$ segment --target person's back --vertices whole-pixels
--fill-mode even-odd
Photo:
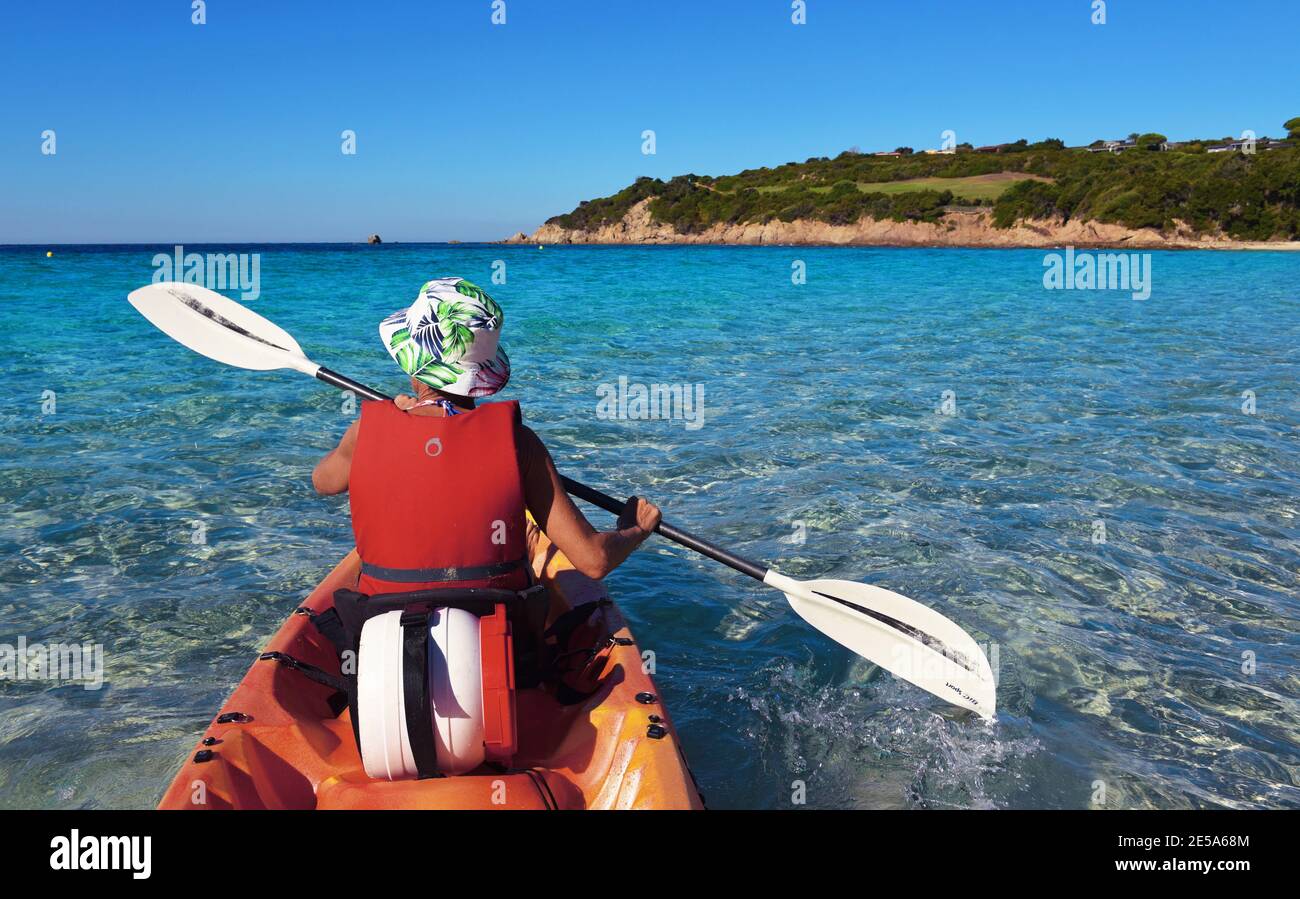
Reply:
[[[521,589],[527,585],[525,502],[516,442],[520,411],[517,402],[490,403],[459,415],[434,417],[408,413],[389,403],[365,402],[349,479],[354,534],[362,565],[358,591],[369,594],[421,589],[441,584]]]
[[[510,362],[497,343],[504,313],[484,291],[461,278],[427,281],[413,305],[386,318],[378,328],[386,349],[410,377],[417,396],[400,396],[393,402],[364,402],[361,415],[313,471],[313,484],[323,495],[350,491],[354,532],[363,567],[358,589],[364,593],[398,592],[437,586],[487,586],[518,589],[527,584],[525,510],[529,510],[540,528],[582,573],[599,579],[619,564],[658,526],[660,511],[646,500],[631,498],[614,531],[596,532],[566,494],[551,457],[535,433],[523,425],[517,402],[499,402],[476,406],[474,398],[496,394],[509,380]]]

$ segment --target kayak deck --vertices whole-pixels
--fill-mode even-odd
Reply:
[[[615,605],[604,609],[612,633],[627,643],[614,646],[598,691],[584,702],[564,707],[545,689],[520,690],[517,694],[519,745],[511,771],[504,773],[483,769],[467,775],[392,782],[369,779],[363,769],[346,707],[337,716],[329,704],[332,690],[273,660],[256,661],[210,725],[162,798],[161,809],[698,809],[703,807],[671,722],[650,676],[643,671],[641,653]],[[582,576],[530,521],[529,540],[534,572],[552,598],[552,617],[577,604],[607,596],[602,583]],[[293,614],[266,646],[337,675],[338,663],[334,648],[303,614]],[[322,581],[302,605],[317,613],[331,607],[334,590],[355,585],[361,561],[354,550]]]

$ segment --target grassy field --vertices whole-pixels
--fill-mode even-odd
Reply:
[[[1006,172],[997,174],[950,178],[938,177],[929,177],[883,182],[856,182],[859,190],[865,193],[897,194],[925,190],[950,190],[957,199],[993,201],[1017,182],[1028,180],[1051,181],[1040,176],[1014,172]],[[770,193],[783,190],[789,185],[758,186],[759,193]],[[809,188],[813,193],[826,193],[832,190],[830,186]]]

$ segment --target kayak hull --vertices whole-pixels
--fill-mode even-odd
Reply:
[[[273,660],[256,661],[188,756],[158,805],[162,809],[695,809],[704,808],[670,720],[650,675],[643,670],[642,654],[615,605],[605,607],[609,627],[622,644],[614,647],[597,693],[581,703],[563,706],[545,689],[522,690],[517,693],[519,744],[512,769],[506,774],[485,770],[461,776],[402,781],[375,781],[364,773],[347,708],[330,707],[334,691]],[[602,584],[580,575],[530,522],[530,545],[535,573],[552,598],[552,617],[573,606],[607,595]],[[265,647],[337,674],[336,651],[303,614],[293,614]],[[355,550],[343,559],[302,604],[318,613],[331,607],[334,590],[355,586],[360,563]]]

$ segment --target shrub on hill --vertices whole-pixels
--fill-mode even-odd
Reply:
[[[549,220],[563,227],[589,230],[619,221],[633,205],[649,198],[652,217],[685,233],[697,233],[713,225],[808,219],[848,225],[864,217],[905,221],[937,221],[950,205],[972,206],[981,204],[932,189],[887,194],[871,191],[870,184],[925,178],[959,178],[1008,172],[1030,174],[1051,180],[1017,181],[992,202],[995,225],[1006,228],[1021,219],[1097,220],[1132,227],[1169,228],[1178,219],[1201,231],[1221,230],[1239,240],[1300,236],[1300,144],[1254,153],[1204,153],[1207,142],[1195,141],[1175,152],[1130,151],[1116,154],[1064,149],[1056,138],[1030,145],[1025,140],[1000,153],[915,154],[901,157],[878,157],[851,152],[718,177],[682,175],[668,181],[644,177],[612,196],[586,201],[570,212]],[[1160,147],[1164,136],[1152,133],[1135,137],[1140,146]],[[1300,124],[1300,118],[1287,122],[1289,130]]]

